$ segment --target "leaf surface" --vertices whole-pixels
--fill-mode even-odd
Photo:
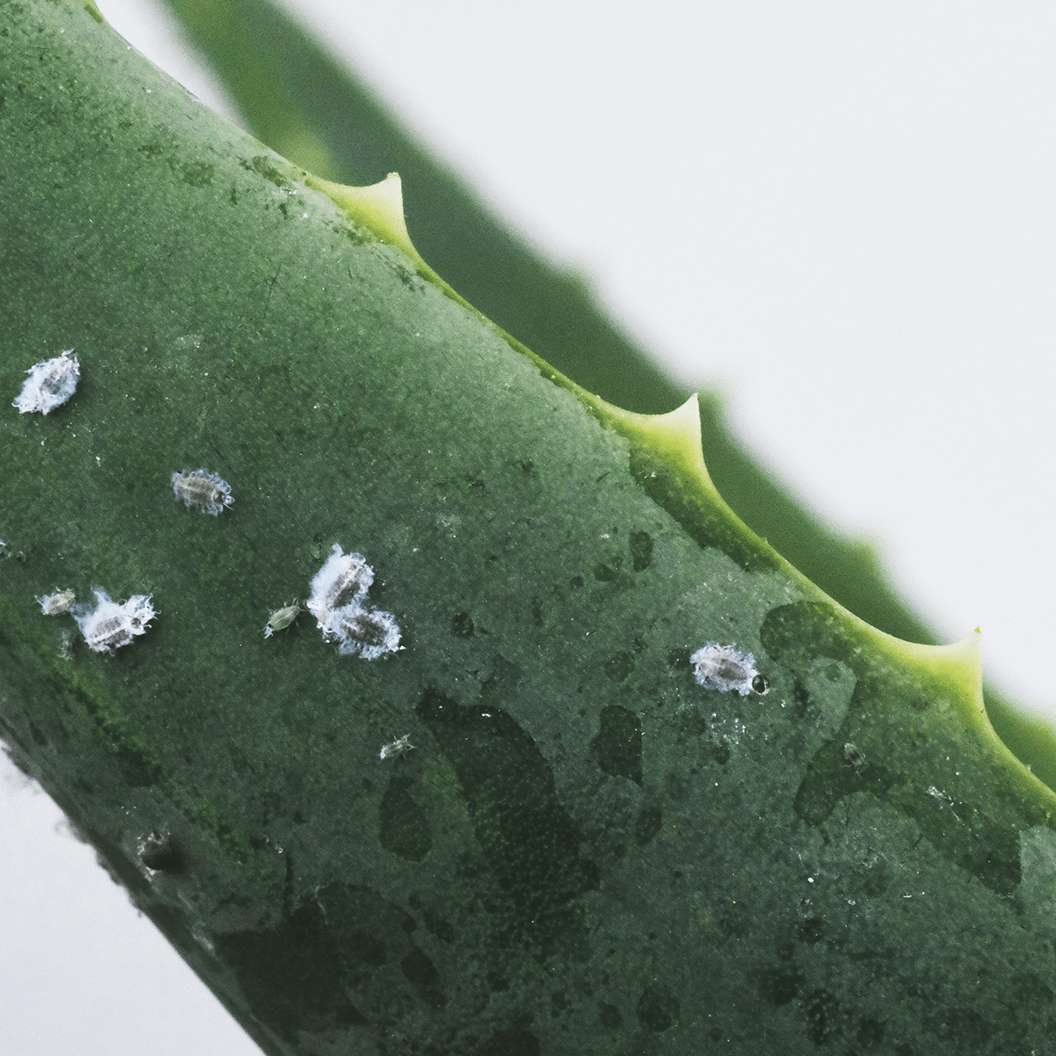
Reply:
[[[545,1054],[813,1052],[817,1048],[944,1053],[1045,1050],[1053,985],[1054,795],[1008,753],[985,721],[975,642],[939,649],[906,645],[866,626],[821,594],[733,516],[703,468],[696,401],[660,419],[621,412],[588,395],[480,316],[394,241],[394,219],[375,195],[329,189],[205,110],[127,47],[81,3],[2,0],[0,259],[7,324],[0,339],[0,390],[14,394],[32,362],[74,347],[83,371],[75,397],[49,416],[1,414],[0,731],[182,954],[269,1053]],[[375,663],[340,656],[307,618],[265,640],[268,612],[303,596],[334,542],[365,554],[377,573],[370,600],[398,618],[405,648]],[[108,657],[63,645],[70,618],[43,616],[35,598],[59,587],[85,598],[94,583],[118,599],[151,593],[159,614],[147,633]],[[688,656],[709,640],[750,652],[770,685],[766,696],[714,692],[694,682]],[[171,494],[171,472],[203,466],[230,482],[235,503],[216,517],[189,510]],[[380,747],[408,733],[415,748],[381,761]]]

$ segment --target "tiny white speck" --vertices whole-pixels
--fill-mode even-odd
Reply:
[[[388,758],[405,752],[414,749],[415,746],[410,743],[410,734],[405,734],[382,746],[378,754],[378,758],[383,761]]]
[[[71,349],[62,352],[59,356],[38,362],[26,371],[27,377],[18,396],[11,404],[22,413],[38,413],[46,415],[69,400],[76,390],[80,375],[80,366],[78,358]]]

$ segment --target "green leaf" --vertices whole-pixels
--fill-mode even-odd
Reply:
[[[602,315],[581,281],[555,268],[502,224],[448,168],[424,151],[364,85],[269,0],[165,0],[190,37],[218,73],[250,129],[274,149],[319,175],[351,183],[370,182],[397,168],[406,182],[415,240],[425,257],[468,299],[585,388],[617,404],[638,411],[664,411],[685,397],[638,346]],[[876,626],[907,640],[935,644],[936,634],[897,596],[871,547],[832,532],[751,456],[727,429],[719,400],[710,395],[702,403],[701,426],[710,473],[732,507],[781,554],[841,604]],[[1050,784],[1056,784],[1056,733],[1045,720],[1024,714],[992,687],[986,691],[987,710],[997,730],[1012,750]]]
[[[620,411],[585,393],[482,318],[405,250],[386,192],[328,188],[201,108],[76,2],[4,0],[0,81],[0,271],[6,296],[0,386],[13,397],[32,362],[74,347],[83,371],[74,398],[48,415],[0,414],[5,555],[0,567],[0,731],[198,973],[268,1053],[561,1054],[862,1051],[1043,1052],[1051,1034],[1055,795],[1011,757],[985,721],[975,642],[944,648],[913,647],[872,629],[826,598],[732,515],[703,468],[696,401],[658,419]],[[265,640],[268,611],[301,597],[334,544],[364,553],[377,572],[369,599],[399,620],[405,649],[373,662],[339,655],[307,617]],[[112,657],[63,646],[70,618],[43,616],[35,597],[61,587],[84,597],[96,583],[117,599],[150,593],[160,615]],[[742,696],[696,684],[688,657],[709,640],[752,653],[770,691]],[[170,473],[202,465],[231,483],[235,504],[213,518],[174,499]],[[406,734],[415,748],[381,760],[380,747]]]

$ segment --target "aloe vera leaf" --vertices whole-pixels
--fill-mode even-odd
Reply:
[[[586,287],[575,277],[552,266],[487,209],[456,174],[419,145],[363,83],[270,0],[164,0],[189,37],[218,74],[250,130],[278,152],[322,176],[351,183],[369,182],[396,168],[405,180],[415,241],[427,260],[473,303],[582,386],[619,405],[638,411],[663,411],[678,404],[685,395],[635,343],[599,310]],[[717,397],[702,399],[701,423],[708,468],[724,497],[740,516],[826,593],[875,626],[904,639],[934,645],[938,637],[898,595],[871,547],[831,531],[750,455],[728,429]],[[1045,719],[1025,713],[991,686],[984,695],[992,723],[1010,748],[1048,783],[1056,785],[1056,733]]]
[[[826,598],[731,514],[705,471],[696,401],[660,418],[622,412],[585,393],[465,305],[401,246],[401,219],[385,209],[393,189],[328,188],[204,110],[75,2],[2,2],[0,268],[6,297],[0,387],[15,394],[28,361],[73,344],[83,366],[75,397],[50,416],[0,414],[5,555],[0,571],[0,731],[174,945],[268,1053],[599,1054],[857,1050],[996,1053],[1044,1051],[1052,1032],[1056,796],[1006,751],[985,720],[976,646],[914,647],[872,629]],[[339,656],[306,620],[265,641],[267,610],[301,596],[334,542],[365,552],[378,572],[371,599],[400,619],[406,649],[374,663]],[[151,592],[160,614],[148,632],[111,657],[62,649],[62,623],[41,614],[34,598],[61,585],[84,595],[95,582],[119,598]],[[752,652],[770,687],[766,696],[721,693],[694,683],[687,656],[709,639]],[[212,518],[175,502],[168,474],[202,464],[231,482],[235,505]],[[381,761],[378,749],[407,733],[415,749]]]

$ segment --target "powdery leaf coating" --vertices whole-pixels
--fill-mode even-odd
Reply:
[[[348,604],[361,605],[374,581],[374,572],[363,555],[353,552],[345,554],[339,544],[334,544],[327,559],[311,581],[306,607],[316,618],[320,627],[324,626],[334,610]]]
[[[292,625],[303,610],[298,602],[271,611],[263,630],[264,638],[271,638],[275,632],[281,631]]]
[[[38,596],[36,600],[40,606],[42,613],[47,616],[61,615],[69,611],[75,600],[75,594],[73,590],[67,589],[60,590],[56,589],[52,594]]]
[[[216,473],[204,468],[193,470],[183,470],[172,474],[171,479],[173,495],[188,508],[196,509],[203,513],[217,516],[233,504],[234,500],[230,485]]]
[[[88,648],[95,652],[113,653],[115,649],[127,646],[136,637],[145,633],[148,625],[156,614],[150,595],[134,595],[122,603],[114,602],[105,590],[97,587],[92,589],[96,599],[95,605],[82,604],[73,608],[72,612]]]
[[[80,374],[80,367],[78,359],[71,349],[62,352],[59,356],[37,362],[26,371],[27,377],[18,396],[11,404],[22,413],[39,413],[43,415],[64,404],[72,397],[78,385]]]
[[[389,758],[413,749],[415,746],[410,743],[410,734],[405,734],[382,746],[378,755],[379,760],[383,761]]]
[[[355,655],[369,661],[399,650],[401,637],[400,627],[392,614],[379,609],[367,609],[356,601],[332,611],[326,620],[321,623],[323,638],[338,643],[338,650],[341,655]]]
[[[742,651],[732,645],[708,641],[689,657],[695,679],[702,687],[723,692],[735,692],[743,696],[750,693],[765,694],[768,688],[765,678],[757,671],[755,657],[750,653]]]

